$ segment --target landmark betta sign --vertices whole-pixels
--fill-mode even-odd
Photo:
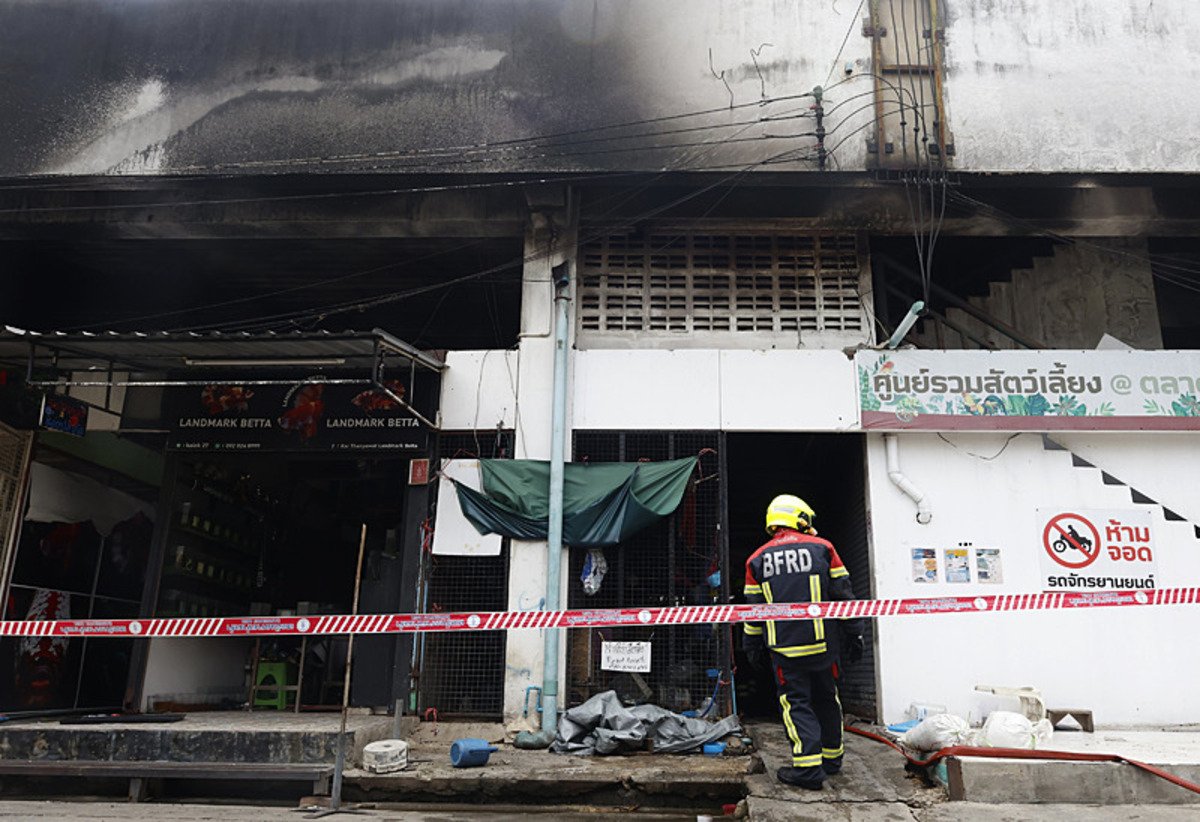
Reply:
[[[360,382],[350,384],[328,381],[319,376],[288,385],[262,384],[217,384],[175,387],[168,391],[163,405],[171,428],[168,449],[180,451],[372,451],[417,452],[427,449],[428,431],[415,416],[392,396],[405,398],[407,389],[401,380],[388,380],[388,391]]]

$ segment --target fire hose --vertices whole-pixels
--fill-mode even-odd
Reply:
[[[923,768],[931,766],[946,758],[953,757],[984,757],[1010,759],[1088,762],[1111,762],[1128,764],[1194,793],[1200,794],[1200,786],[1155,766],[1117,754],[1094,753],[967,746],[952,746],[938,750],[925,759],[917,759],[895,742],[879,734],[846,724],[845,730],[860,736],[885,744],[899,752],[914,766]]]

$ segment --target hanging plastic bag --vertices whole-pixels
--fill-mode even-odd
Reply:
[[[608,569],[607,563],[602,548],[592,548],[587,551],[580,577],[583,584],[583,591],[589,596],[593,595],[599,591],[604,577]]]
[[[921,751],[934,751],[953,746],[969,744],[973,734],[966,720],[956,715],[943,713],[927,717],[916,726],[905,732],[901,739],[906,746]]]

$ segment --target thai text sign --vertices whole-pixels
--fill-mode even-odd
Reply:
[[[1151,511],[1147,509],[1112,510],[1075,510],[1037,509],[1040,526],[1038,547],[1043,589],[1048,591],[1089,589],[1094,590],[1154,590],[1157,586]]]
[[[863,428],[882,430],[922,429],[931,430],[1184,430],[1200,428],[1200,351],[949,351],[907,350],[903,351],[859,351],[855,356]]]
[[[647,673],[651,671],[651,642],[617,642],[607,641],[602,643],[601,669],[606,671],[640,673]]]

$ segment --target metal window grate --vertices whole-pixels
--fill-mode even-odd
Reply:
[[[580,577],[587,551],[572,549],[569,555],[568,606],[572,608],[608,608],[659,605],[711,604],[717,600],[707,580],[712,571],[723,570],[726,555],[721,528],[722,508],[716,432],[579,432],[574,435],[575,460],[592,462],[662,460],[702,453],[700,468],[676,514],[640,532],[620,546],[604,550],[609,569],[598,592],[590,597],[583,591]],[[676,711],[698,709],[715,693],[719,675],[728,678],[729,633],[726,626],[656,626],[612,629],[578,629],[568,631],[568,704],[577,704],[604,690],[615,689],[626,702],[651,702]],[[600,670],[601,648],[603,641],[650,641],[653,667],[649,673],[633,675]],[[716,711],[728,711],[727,688],[718,689]]]
[[[499,720],[503,712],[506,633],[498,631],[460,634],[425,633],[420,640],[419,701],[421,710],[436,708],[440,715],[476,717]],[[500,555],[495,557],[423,556],[423,592],[420,610],[426,612],[472,611],[504,611],[508,598],[509,546],[506,539]],[[439,458],[474,456],[485,458],[501,458],[511,454],[512,430],[492,430],[443,433],[438,437],[437,454]]]
[[[792,334],[799,332],[834,332],[869,333],[861,295],[862,268],[855,237],[842,235],[752,234],[729,235],[663,232],[635,235],[610,235],[585,244],[581,249],[582,268],[579,295],[579,327],[582,332],[724,332]]]
[[[437,708],[440,715],[475,716],[499,720],[503,710],[503,676],[505,668],[505,632],[433,633],[424,635],[420,683],[420,709]],[[428,556],[428,581],[424,612],[484,611],[504,611],[507,603],[508,547],[507,540],[500,555],[495,557]]]

